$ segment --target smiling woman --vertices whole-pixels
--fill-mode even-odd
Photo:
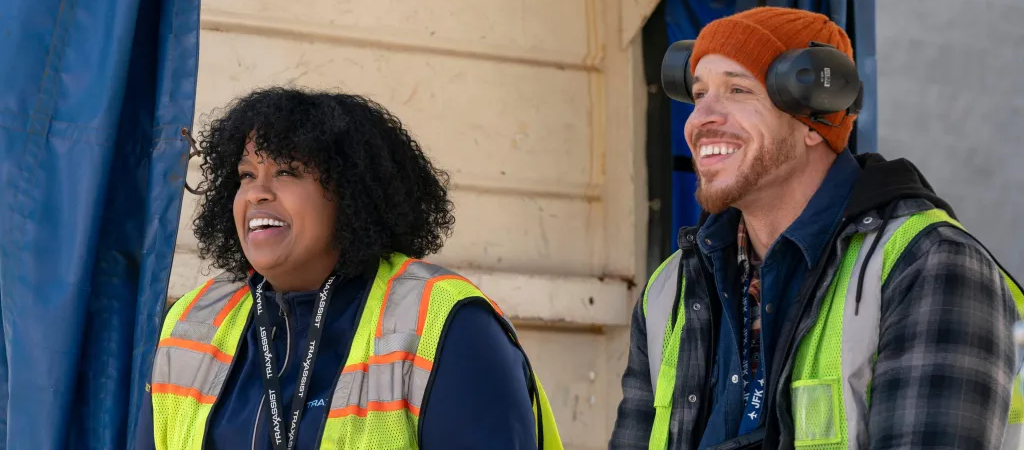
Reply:
[[[253,92],[237,101],[202,134],[204,193],[194,227],[201,255],[225,272],[180,298],[167,315],[154,365],[149,403],[144,408],[136,449],[189,449],[524,448],[562,448],[548,402],[510,323],[493,302],[464,277],[419,259],[440,249],[454,224],[445,171],[436,169],[397,119],[376,103],[356,95],[275,88]]]
[[[255,92],[237,101],[229,111],[201,135],[201,148],[206,158],[202,166],[206,193],[194,227],[202,257],[213,259],[215,265],[242,277],[256,264],[267,264],[257,270],[271,279],[282,269],[289,279],[308,273],[317,280],[306,289],[315,289],[333,268],[349,276],[376,265],[378,260],[396,252],[418,258],[439,250],[455,224],[447,192],[448,174],[434,167],[397,118],[370,100],[354,95],[308,92],[278,88]],[[260,213],[291,216],[289,241],[279,246],[249,247],[242,222]],[[265,216],[287,222],[289,217]]]

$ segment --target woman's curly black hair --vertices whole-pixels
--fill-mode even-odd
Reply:
[[[338,206],[333,243],[343,253],[336,268],[343,276],[361,273],[396,252],[418,258],[439,251],[454,226],[453,205],[448,196],[449,175],[434,166],[398,119],[377,103],[358,95],[310,91],[302,89],[275,87],[255,91],[232,102],[225,113],[200,132],[199,145],[204,157],[201,167],[204,178],[199,187],[203,193],[194,227],[201,257],[212,260],[214,266],[243,279],[251,267],[244,255],[236,230],[233,214],[233,202],[240,183],[237,167],[248,139],[252,136],[258,156],[283,164],[300,163],[316,177],[328,196]]]

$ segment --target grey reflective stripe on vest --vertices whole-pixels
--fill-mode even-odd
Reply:
[[[213,279],[213,283],[194,303],[186,315],[172,329],[171,337],[181,338],[196,342],[208,344],[212,342],[218,328],[212,323],[233,295],[240,290],[247,287],[245,283],[232,280],[223,274]]]
[[[1014,424],[1012,423],[1007,425],[1006,430],[1005,428],[1003,443],[1001,447],[1002,450],[1024,450],[1024,424]]]
[[[374,363],[373,358],[385,356],[397,352],[408,353],[411,358],[415,354],[419,343],[418,326],[420,308],[430,279],[442,276],[455,276],[455,273],[441,267],[421,261],[411,261],[404,270],[391,280],[380,321],[382,336],[374,338],[373,356],[366,367],[343,373],[336,386],[331,403],[332,409],[356,406],[361,409],[366,409],[370,402],[389,402],[404,400],[416,409],[420,407],[431,371],[418,366],[411,360],[405,359],[384,363]]]
[[[186,388],[193,388],[199,391],[204,396],[216,397],[221,392],[230,370],[230,364],[225,363],[218,360],[209,354],[197,352],[186,348],[161,346],[156,350],[152,380],[152,384],[168,384]]]
[[[867,428],[869,420],[868,389],[873,373],[874,359],[877,352],[880,330],[882,287],[882,271],[886,244],[910,216],[890,220],[867,265],[860,300],[859,311],[856,303],[857,287],[865,257],[873,242],[878,236],[877,232],[867,233],[861,246],[848,285],[844,305],[841,360],[843,379],[841,383],[843,390],[843,401],[846,413],[848,444],[850,449],[865,449],[869,446]]]
[[[361,409],[367,409],[370,402],[379,402],[383,403],[404,400],[417,409],[421,406],[430,372],[414,366],[412,361],[401,360],[393,363],[369,365],[368,372],[361,370],[350,371],[342,373],[332,398],[331,405],[332,409],[356,406]],[[407,399],[405,393],[407,384],[409,386]]]
[[[680,284],[678,277],[681,254],[677,251],[663,264],[660,271],[655,278],[651,280],[645,293],[646,305],[645,319],[647,335],[647,347],[652,389],[656,389],[663,355],[662,355],[666,329],[675,304],[677,289]]]
[[[442,267],[419,261],[414,261],[409,263],[404,271],[392,280],[381,319],[381,326],[382,336],[375,339],[374,355],[383,355],[396,351],[415,353],[419,340],[417,333],[418,320],[420,305],[428,281],[435,277],[455,274]]]
[[[173,327],[170,334],[170,338],[188,341],[199,347],[205,347],[207,353],[171,344],[160,343],[155,353],[151,382],[155,384],[168,384],[189,389],[195,389],[205,396],[216,397],[221,392],[230,370],[230,357],[223,355],[211,344],[218,329],[214,322],[234,296],[247,288],[245,283],[232,281],[222,276],[216,278],[210,287],[197,298],[193,298],[191,307]]]

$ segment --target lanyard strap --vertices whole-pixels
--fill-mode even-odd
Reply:
[[[275,450],[291,450],[295,448],[299,425],[308,393],[308,382],[320,345],[323,328],[323,318],[332,295],[335,284],[336,275],[332,274],[321,288],[316,309],[313,315],[306,343],[303,347],[307,349],[291,407],[290,422],[282,417],[280,381],[277,371],[277,358],[268,337],[270,328],[269,315],[264,307],[263,290],[264,279],[259,283],[254,294],[255,311],[263,361],[263,376],[266,406],[269,416],[272,442]],[[286,437],[284,427],[288,427]]]
[[[751,303],[750,286],[753,278],[750,267],[745,264],[742,282],[743,286],[742,304],[743,314],[743,339],[741,355],[742,385],[744,408],[744,417],[742,417],[739,431],[741,435],[751,432],[757,428],[760,423],[761,409],[764,403],[764,366],[763,361],[757,365],[756,373],[750,374],[750,364],[753,357],[751,337],[755,311],[759,306]]]
[[[743,386],[744,392],[751,379],[750,369],[751,353],[751,330],[753,323],[752,317],[753,313],[749,293],[750,278],[749,272],[745,272],[742,280],[743,286],[743,290],[741,298],[743,321],[742,343],[741,354],[741,366]]]

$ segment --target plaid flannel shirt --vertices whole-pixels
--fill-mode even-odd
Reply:
[[[999,449],[1006,425],[1015,363],[1012,327],[1018,316],[1015,304],[993,258],[966,233],[949,225],[924,230],[904,251],[883,288],[879,348],[872,381],[869,429],[871,450],[906,449]],[[639,301],[633,313],[627,367],[622,379],[623,394],[609,446],[612,450],[647,449],[654,417],[653,396],[647,358],[645,317]],[[703,431],[692,403],[683,400],[680,393],[701,390],[705,378],[678,376],[670,429],[670,449],[691,450]],[[842,232],[836,244],[842,254],[853,232],[870,232],[872,228],[857,219]],[[927,201],[915,199],[901,201],[895,211],[896,217],[932,208]],[[680,345],[679,373],[698,365],[703,372],[711,368],[685,352],[691,347]],[[823,283],[828,283],[835,272],[839,261],[833,254]],[[691,320],[687,317],[686,327],[710,328],[709,320]],[[781,423],[783,435],[793,436],[792,424]],[[701,296],[702,288],[686,292]],[[696,257],[682,263],[697,264]],[[816,320],[814,314],[801,320]]]

